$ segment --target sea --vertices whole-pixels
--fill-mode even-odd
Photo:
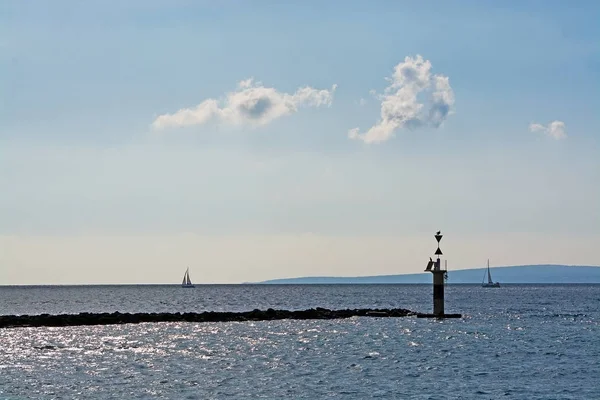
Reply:
[[[446,313],[463,313],[462,319],[437,319],[360,317],[336,320],[295,320],[213,323],[151,323],[99,326],[18,328],[0,329],[0,399],[374,399],[600,399],[600,285],[505,285],[499,288],[449,284],[446,288]],[[345,285],[197,285],[192,289],[173,285],[107,286],[0,286],[0,315],[95,312],[169,312],[244,311],[269,308],[297,310],[320,307],[335,309],[358,308],[405,308],[420,312],[432,312],[432,285]]]

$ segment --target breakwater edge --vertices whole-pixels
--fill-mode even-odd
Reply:
[[[382,317],[393,318],[413,316],[421,316],[420,313],[401,308],[383,309],[372,309],[368,308],[335,310],[318,307],[304,310],[278,310],[271,308],[264,310],[255,309],[247,312],[223,312],[207,311],[198,313],[194,312],[172,313],[165,312],[155,313],[123,313],[119,312],[107,313],[86,313],[49,315],[51,314],[27,315],[8,315],[0,316],[0,328],[33,327],[52,327],[90,325],[130,324],[156,322],[234,322],[257,321],[292,319],[302,320],[313,319],[341,319],[355,317]]]

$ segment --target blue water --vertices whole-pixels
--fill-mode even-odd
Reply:
[[[600,399],[600,285],[507,286],[488,290],[474,285],[453,285],[446,287],[446,312],[463,312],[463,320],[359,318],[327,321],[274,321],[239,323],[171,323],[55,328],[0,329],[0,399],[167,398],[171,399],[250,398],[330,398],[365,399],[369,398],[462,399]],[[0,287],[0,314],[36,314],[40,313],[193,311],[216,310],[239,311],[270,307],[292,309],[311,308],[400,307],[427,312],[431,310],[431,287],[427,285],[327,285],[321,286],[199,285],[194,290],[171,286],[22,287]]]

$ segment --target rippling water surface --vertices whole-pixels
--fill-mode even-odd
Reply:
[[[54,328],[0,329],[0,399],[147,398],[205,399],[210,398],[346,398],[489,399],[504,398],[527,399],[600,399],[600,285],[507,286],[497,289],[485,289],[478,286],[447,286],[446,312],[463,312],[463,320],[359,318],[328,321],[285,321],[241,323],[170,323]],[[192,311],[214,310],[241,311],[267,307],[293,309],[311,308],[401,307],[419,311],[431,311],[431,286],[421,285],[364,285],[264,286],[260,285],[198,286],[194,290],[171,286],[26,287],[0,287],[0,314],[37,314],[42,313]]]

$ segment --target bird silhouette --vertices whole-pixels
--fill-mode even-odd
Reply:
[[[440,235],[441,233],[441,231],[437,231],[436,234],[436,235]]]

